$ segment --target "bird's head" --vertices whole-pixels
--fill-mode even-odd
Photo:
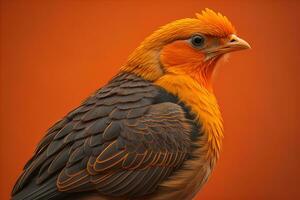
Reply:
[[[250,45],[245,41],[237,36],[235,28],[226,17],[209,9],[205,9],[201,14],[196,14],[196,18],[189,18],[174,21],[160,28],[144,40],[141,44],[131,55],[127,63],[121,70],[135,73],[149,80],[154,81],[162,76],[166,74],[183,75],[187,75],[191,77],[201,84],[206,86],[210,86],[211,78],[217,63],[224,55],[231,52],[250,48]]]

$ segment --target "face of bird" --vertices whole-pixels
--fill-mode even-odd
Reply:
[[[150,80],[154,80],[165,74],[184,75],[188,75],[203,85],[210,86],[211,78],[217,63],[223,56],[231,52],[250,48],[250,45],[244,40],[237,36],[235,28],[226,17],[209,9],[205,9],[201,14],[196,14],[197,18],[188,18],[174,21],[160,28],[142,42],[142,44],[134,51],[129,60],[126,71],[134,71]]]
[[[227,53],[251,48],[249,44],[244,40],[238,37],[234,34],[232,34],[227,37],[223,37],[221,38],[217,37],[209,36],[199,33],[195,33],[189,38],[185,40],[177,40],[171,43],[164,46],[161,52],[163,62],[164,66],[177,65],[188,63],[193,63],[195,62],[204,63],[213,59],[215,59]]]
[[[214,70],[216,64],[221,57],[226,54],[232,52],[250,48],[250,45],[244,40],[240,38],[234,34],[229,34],[228,36],[222,37],[207,35],[200,32],[190,34],[192,35],[189,38],[181,40],[176,40],[170,43],[165,45],[162,49],[160,53],[160,60],[162,64],[167,71],[171,73],[179,73],[188,74],[192,76],[197,79],[209,79]],[[198,80],[201,81],[206,81],[204,80]]]
[[[197,14],[197,19],[186,19],[180,20],[171,25],[161,28],[170,33],[169,37],[175,36],[173,40],[165,43],[160,52],[160,60],[166,72],[178,74],[187,74],[205,85],[209,84],[217,62],[225,55],[231,52],[250,48],[250,45],[244,40],[238,37],[235,29],[229,20],[224,16],[211,10],[207,9],[201,13],[203,14]],[[176,31],[172,30],[178,26],[182,27]]]

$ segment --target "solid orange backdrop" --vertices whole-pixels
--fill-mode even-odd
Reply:
[[[239,35],[251,44],[252,50],[232,54],[228,62],[222,64],[215,79],[215,89],[223,114],[225,125],[225,138],[220,160],[209,182],[199,194],[198,199],[214,200],[225,199],[235,200],[260,199],[300,199],[299,186],[300,160],[299,104],[300,64],[299,48],[300,40],[299,34],[300,4],[296,1],[202,1],[198,0],[172,1],[78,1],[8,1],[1,1],[1,105],[0,180],[0,199],[8,199],[12,187],[26,162],[32,154],[36,145],[47,128],[77,105],[86,97],[109,80],[116,73],[131,51],[148,35],[158,27],[173,20],[188,17],[194,17],[194,13],[208,7],[220,12],[227,16],[237,28]]]

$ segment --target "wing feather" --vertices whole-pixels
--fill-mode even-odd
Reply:
[[[52,184],[56,184],[58,191],[62,192],[66,191],[71,192],[97,190],[103,194],[114,196],[139,196],[153,192],[159,185],[163,181],[183,163],[189,154],[191,146],[190,137],[191,128],[182,108],[177,104],[156,99],[159,92],[158,88],[149,82],[130,74],[121,74],[112,81],[89,98],[79,107],[70,112],[65,118],[53,126],[39,144],[35,154],[25,167],[24,171],[14,189],[14,194],[20,192],[28,182],[35,180],[37,185],[41,185],[48,180],[57,180]]]

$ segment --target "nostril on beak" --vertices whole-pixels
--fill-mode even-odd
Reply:
[[[233,38],[233,39],[230,40],[231,43],[238,41],[237,40]]]

